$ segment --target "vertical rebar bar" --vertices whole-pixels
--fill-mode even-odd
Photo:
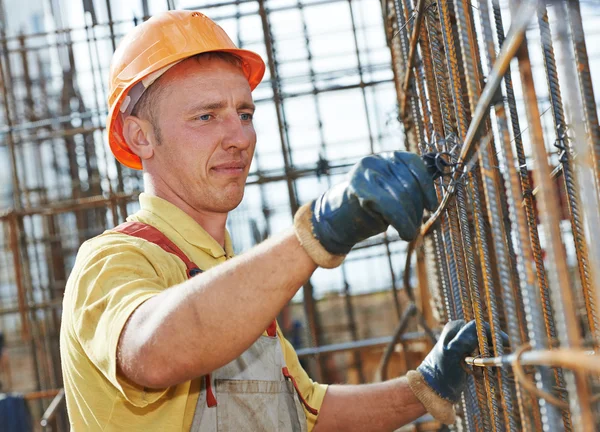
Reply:
[[[600,197],[595,193],[593,186],[597,179],[593,174],[593,158],[587,157],[589,152],[596,143],[590,142],[590,131],[586,134],[585,124],[586,120],[582,120],[581,115],[584,111],[584,102],[577,97],[576,84],[576,75],[581,66],[576,62],[570,61],[577,55],[570,51],[568,43],[569,39],[567,26],[565,20],[557,20],[559,46],[562,54],[562,67],[567,96],[567,111],[571,120],[571,124],[574,135],[574,149],[578,154],[577,158],[573,158],[576,168],[573,173],[578,177],[579,190],[583,198],[581,202],[585,224],[589,230],[593,230],[600,226],[599,203]],[[598,242],[591,239],[591,235],[586,239],[589,249],[590,268],[592,284],[596,286],[596,293],[590,291],[589,295],[597,301],[600,300],[600,287],[598,283],[598,273],[600,266],[600,254]],[[585,398],[590,395],[580,394],[580,403],[574,410],[581,410],[584,427],[593,427],[597,429],[600,419],[596,414],[595,425],[594,420],[593,406],[590,400]],[[568,14],[567,10],[571,3],[561,3],[557,12],[564,16]],[[578,388],[582,380],[586,386],[585,377],[575,376]],[[572,38],[576,38],[577,34],[572,34]],[[573,404],[571,399],[571,407],[573,410]],[[585,100],[585,95],[580,96]],[[593,342],[597,345],[597,339]]]
[[[526,103],[526,109],[535,164],[535,174],[536,183],[541,186],[538,200],[541,220],[543,224],[548,245],[546,249],[549,264],[548,269],[550,294],[554,297],[553,305],[555,312],[554,316],[557,327],[557,334],[562,345],[570,347],[577,347],[581,346],[579,331],[574,312],[572,294],[569,281],[564,246],[562,242],[558,217],[560,209],[554,191],[547,186],[552,185],[543,134],[527,44],[523,43],[517,55],[523,91]],[[575,373],[577,397],[571,393],[571,410],[576,412],[579,403],[589,403],[589,389],[583,376],[579,373]],[[584,410],[583,414],[588,414],[581,419],[584,430],[593,430],[593,420],[589,415],[589,410]],[[569,376],[567,375],[567,383],[569,386]],[[558,411],[552,406],[551,411]]]

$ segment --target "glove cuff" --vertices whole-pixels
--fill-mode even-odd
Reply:
[[[448,400],[441,397],[432,389],[428,386],[420,372],[412,370],[408,372],[406,375],[410,388],[429,413],[437,420],[447,425],[454,424],[456,415],[454,405]]]
[[[340,265],[344,260],[347,255],[340,255],[332,254],[326,250],[314,235],[312,221],[312,203],[307,203],[299,208],[294,217],[294,225],[295,233],[300,243],[314,262],[321,267],[326,268],[334,268]]]

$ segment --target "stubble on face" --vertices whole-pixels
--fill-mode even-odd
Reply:
[[[239,68],[220,59],[194,58],[185,61],[174,67],[161,77],[161,99],[153,109],[157,114],[155,121],[158,132],[154,158],[148,165],[148,169],[166,188],[193,207],[207,212],[226,213],[237,207],[243,198],[245,185],[256,143],[256,135],[251,121],[243,120],[253,103],[247,80]]]

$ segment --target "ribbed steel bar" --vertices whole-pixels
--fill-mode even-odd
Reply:
[[[483,121],[487,114],[489,106],[492,102],[503,77],[510,64],[511,61],[524,38],[524,36],[530,16],[531,2],[526,2],[520,10],[513,24],[499,55],[493,69],[490,73],[485,87],[482,92],[476,108],[468,127],[458,159],[457,165],[463,167],[468,156],[473,150],[474,144],[477,140]],[[421,227],[421,235],[426,235],[441,214],[446,208],[452,194],[446,194],[437,209]],[[456,180],[463,174],[463,170],[457,169],[452,177]],[[462,119],[457,115],[457,123],[461,124]],[[449,73],[452,69],[452,61],[450,61]],[[452,84],[453,78],[449,74],[449,80]],[[444,6],[445,2],[438,1],[438,8],[440,3]],[[456,62],[456,71],[458,73],[458,66]]]
[[[427,30],[426,14],[423,18],[424,22],[420,28],[419,42],[422,64],[422,69],[425,76],[420,80],[424,81],[427,90],[428,104],[431,115],[432,124],[436,139],[444,135],[444,123],[442,117],[439,98],[433,61],[432,57],[431,44],[429,40],[430,36]],[[431,6],[436,4],[433,2],[426,10],[435,9]],[[427,138],[432,139],[431,134]]]
[[[538,11],[538,20],[545,68],[556,136],[555,146],[561,151],[560,159],[570,215],[570,219],[581,282],[584,293],[588,324],[592,333],[598,341],[599,325],[594,298],[594,292],[591,282],[588,253],[580,207],[579,186],[573,170],[573,156],[567,140],[567,125],[564,114],[562,98],[551,33],[546,6],[541,6]],[[557,386],[560,390],[559,395],[563,401],[568,401],[568,396],[565,390],[565,381],[561,369],[555,369]],[[567,410],[563,410],[563,418],[566,428],[570,430],[570,414]]]
[[[477,275],[466,208],[466,200],[459,197],[455,203],[448,206],[448,217],[451,227],[453,246],[458,261],[461,289],[461,296],[463,303],[463,311],[465,319],[470,320],[473,316],[481,322],[483,318],[479,293]],[[434,124],[436,137],[453,135],[452,116],[452,102],[449,97],[447,73],[446,67],[443,57],[443,50],[438,27],[439,23],[437,13],[433,8],[429,8],[427,21],[426,25],[428,29],[427,35],[423,35],[421,46],[424,60],[428,57],[428,48],[433,49],[435,77],[436,81],[435,86],[430,86],[430,102],[435,107],[439,106],[441,110],[444,125],[440,124],[442,120],[434,116]],[[482,380],[470,380],[469,386],[471,395],[476,394],[480,416],[476,417],[473,425],[477,431],[484,427],[480,420],[489,418],[485,388]],[[487,352],[487,339],[481,331],[478,336],[482,352]],[[467,272],[463,262],[465,254],[470,257],[466,260],[469,264]],[[458,185],[459,195],[463,190],[463,185]],[[462,223],[457,219],[460,212]],[[461,238],[457,238],[456,233],[460,233]],[[427,36],[432,40],[428,43]],[[472,288],[470,294],[468,288]],[[463,250],[463,241],[465,246]]]
[[[582,96],[584,120],[587,132],[587,140],[592,152],[595,163],[596,186],[600,186],[600,129],[586,45],[583,31],[579,1],[569,0],[567,4],[566,11],[571,30],[572,41],[577,68],[576,68],[580,91]],[[584,289],[584,296],[590,329],[595,341],[596,346],[600,346],[600,321],[595,300],[596,296],[592,283],[588,261],[588,254],[582,224],[576,181],[571,169],[565,171],[565,183],[571,187],[568,191],[569,203],[572,219],[572,224],[582,284]],[[571,153],[566,150],[565,155],[567,161],[562,164],[570,165]],[[557,91],[560,98],[559,86],[555,85]],[[556,68],[554,64],[554,72],[556,75]]]
[[[538,26],[539,24],[545,71],[548,83],[549,95],[555,128],[556,134],[556,139],[555,146],[565,146],[567,128],[562,107],[562,98],[557,75],[556,65],[552,43],[552,39],[546,7],[541,6],[538,10]],[[560,156],[563,172],[570,181],[566,181],[567,194],[571,211],[575,208],[575,213],[571,222],[574,230],[575,241],[581,240],[583,226],[582,228],[577,209],[578,207],[578,193],[575,187],[573,175],[571,171],[570,162],[571,156],[569,151],[565,148]],[[557,338],[553,317],[552,307],[548,299],[542,303],[547,309],[546,314],[548,322],[548,338]],[[587,268],[587,256],[580,255],[581,250],[578,246],[577,250],[579,262]],[[582,274],[582,283],[585,288],[586,285],[586,279],[588,279],[589,272]],[[541,189],[542,185],[536,186]]]
[[[405,92],[405,98],[410,97],[413,108],[413,113],[417,112],[422,115],[422,119],[423,137],[431,136],[431,122],[423,80],[424,75],[417,72],[413,75],[414,79],[409,81],[411,71],[414,67],[418,71],[420,67],[412,65],[413,61],[420,65],[416,52],[416,44],[418,37],[414,34],[419,31],[421,21],[423,17],[424,3],[420,3],[415,19],[411,20],[409,16],[411,12],[411,5],[409,1],[403,0],[402,9],[405,19],[405,34],[412,33],[408,54],[404,51],[407,70],[403,88]],[[439,241],[443,245],[448,279],[448,286],[450,292],[446,294],[448,310],[448,316],[452,319],[463,318],[463,305],[460,294],[460,286],[464,283],[461,279],[460,268],[456,265],[459,261],[454,248],[453,234],[448,226],[448,222],[445,217],[441,222],[440,236]],[[420,152],[425,152],[425,139],[419,143]],[[409,94],[405,91],[410,87],[419,94]]]
[[[399,30],[397,35],[400,42],[401,51],[404,61],[404,66],[407,66],[406,59],[408,58],[409,44],[406,28],[410,28],[410,19],[408,7],[406,7],[406,0],[394,0],[395,12],[397,24]],[[418,145],[425,142],[426,138],[423,133],[424,129],[423,123],[418,103],[418,98],[414,97],[410,97],[410,115],[407,111],[399,113],[404,117],[402,118],[411,121],[415,133]],[[407,94],[416,94],[416,90],[413,79],[411,81],[411,85],[408,87]],[[404,74],[409,73],[405,69]],[[403,31],[399,29],[405,29]]]
[[[406,108],[406,102],[408,95],[408,91],[412,75],[412,71],[416,54],[417,42],[421,34],[421,24],[423,20],[425,6],[426,0],[418,0],[415,19],[413,27],[411,31],[410,44],[406,65],[407,68],[403,86],[404,94],[404,98],[402,101],[400,108],[400,113],[404,112]]]
[[[482,174],[486,183],[492,181],[494,185],[488,185],[486,192],[488,196],[488,210],[494,234],[495,244],[495,251],[499,268],[500,286],[509,336],[513,346],[521,344],[522,336],[518,318],[522,316],[518,308],[515,294],[518,289],[512,284],[519,281],[518,274],[510,275],[511,270],[516,269],[516,262],[509,264],[509,256],[514,255],[514,247],[506,231],[510,226],[506,226],[493,215],[498,215],[499,206],[505,203],[500,203],[497,196],[490,195],[489,191],[496,192],[494,188],[500,179],[491,174],[492,164],[497,164],[495,148],[493,152],[494,157],[492,162],[489,149],[482,149],[481,154]],[[492,69],[496,59],[496,48],[494,42],[488,0],[480,0],[478,4],[484,51],[488,70]],[[498,120],[499,138],[499,146],[510,145],[507,133],[504,105],[500,99],[494,102],[495,113]],[[522,418],[524,418],[523,401],[517,388],[518,407]],[[516,429],[516,420],[513,415],[513,408],[509,407],[511,431]],[[509,193],[506,197],[506,209],[510,204]],[[506,239],[506,248],[502,239]],[[498,95],[502,95],[499,90]]]
[[[515,245],[515,252],[519,277],[520,289],[522,293],[535,293],[536,289],[535,280],[535,272],[532,266],[532,253],[528,239],[528,225],[524,209],[519,204],[521,200],[521,193],[517,170],[514,163],[514,157],[506,117],[503,113],[504,105],[500,103],[496,105],[499,133],[501,140],[500,152],[504,163],[503,177],[507,194],[508,208],[511,225],[512,235],[516,238]],[[513,346],[520,346],[524,341],[520,323],[524,321],[531,327],[531,319],[518,309],[518,302],[514,301],[515,293],[510,287],[503,286],[502,290],[509,337]],[[518,384],[516,390],[518,398],[522,424],[524,430],[534,430],[529,419],[530,412],[538,408],[531,405],[529,395],[523,393]],[[526,311],[530,308],[531,296],[525,296],[521,298],[526,302]]]
[[[473,197],[475,224],[484,280],[484,284],[494,351],[498,355],[502,355],[504,351],[501,337],[499,308],[496,296],[496,283],[492,270],[492,258],[491,249],[488,243],[487,222],[484,218],[484,207],[487,203],[489,223],[492,230],[492,238],[494,242],[495,254],[501,284],[511,285],[512,279],[510,272],[510,267],[507,256],[500,201],[500,188],[497,184],[497,177],[490,154],[490,148],[494,149],[491,139],[488,145],[479,151],[481,168],[480,173],[474,173],[471,177],[475,185],[481,181],[485,194],[486,199],[483,203],[478,192],[480,186],[476,186]],[[470,108],[471,112],[475,111],[478,98],[480,93],[481,73],[480,68],[476,61],[478,57],[476,42],[477,38],[474,33],[473,17],[469,3],[465,4],[462,0],[454,0],[457,20],[458,32]],[[509,384],[506,370],[502,369],[496,371],[501,391],[501,396],[504,418],[500,418],[500,413],[494,412],[494,418],[497,430],[503,430],[503,426],[507,425],[512,432],[517,430],[516,420],[511,414],[513,410],[511,388]]]
[[[443,43],[441,39],[439,24],[439,17],[437,8],[428,7],[426,13],[427,18],[426,23],[427,33],[433,61],[433,65],[435,73],[435,87],[437,91],[437,101],[440,107],[442,119],[444,127],[444,138],[455,133],[455,120],[453,116],[453,110],[451,107],[451,98],[449,94],[448,79],[448,74],[444,54]],[[421,45],[424,50],[426,45]]]
[[[545,250],[548,257],[549,288],[554,301],[554,316],[557,327],[557,333],[562,346],[577,348],[581,346],[581,339],[573,305],[573,297],[568,276],[566,253],[562,242],[558,217],[559,211],[558,200],[553,190],[548,187],[550,176],[540,116],[527,44],[523,43],[517,55],[523,93],[525,98],[525,104],[535,165],[534,173],[536,182],[541,188],[537,198],[540,211],[540,216],[548,242],[548,246]],[[579,374],[575,374],[576,386],[576,394],[571,394],[571,411],[576,413],[580,404],[589,403],[589,390],[586,380]],[[593,421],[588,410],[582,410],[582,424],[583,430],[593,430]],[[571,384],[567,375],[567,384]]]
[[[423,246],[425,253],[425,257],[429,264],[428,280],[428,284],[433,303],[435,307],[436,317],[439,322],[447,322],[448,319],[444,302],[443,288],[442,285],[444,282],[440,262],[438,261],[436,251],[435,253],[436,244],[433,236],[424,237]]]
[[[423,61],[425,77],[431,79],[427,85],[429,105],[431,108],[434,135],[427,134],[432,137],[427,151],[441,151],[446,150],[439,143],[445,134],[444,128],[451,132],[449,128],[448,114],[450,110],[447,97],[441,102],[438,93],[438,88],[442,94],[447,95],[447,80],[440,79],[441,68],[444,64],[440,50],[435,48],[432,53],[437,56],[435,60],[435,70],[436,82],[432,81],[432,65],[429,36],[433,36],[435,40],[431,43],[437,47],[441,46],[437,29],[437,19],[435,11],[431,6],[427,6],[429,31],[425,33],[425,27],[421,28],[420,44]],[[444,243],[446,250],[447,266],[452,284],[451,295],[448,296],[449,318],[463,318],[469,320],[473,316],[468,286],[467,274],[465,270],[464,257],[456,208],[452,207],[446,217],[441,218]],[[487,418],[487,414],[481,415],[481,408],[486,409],[484,389],[478,384],[471,380],[463,406],[471,420],[466,422],[467,429],[481,430],[484,426],[481,422],[482,418]],[[438,188],[438,197],[443,197],[442,181]],[[426,105],[422,96],[421,99],[422,107],[426,112]],[[438,103],[442,105],[444,120],[440,114],[440,107]],[[425,86],[419,85],[419,91],[422,92]]]
[[[469,115],[465,106],[463,97],[464,91],[461,84],[459,62],[456,50],[456,36],[452,30],[452,19],[450,5],[443,1],[438,3],[447,59],[455,113],[458,125],[458,137],[461,142],[467,134]],[[495,371],[484,369],[484,380],[487,396],[488,409],[491,416],[484,419],[485,430],[503,431],[498,403],[496,383],[494,377]],[[475,239],[480,253],[485,241],[482,228],[481,207],[478,192],[473,190],[474,186],[472,175],[469,175],[469,182],[468,187],[471,191],[470,196],[475,198],[474,215],[476,235]],[[484,333],[484,328],[479,318],[478,333],[479,339],[484,345],[479,347],[483,355],[490,350],[485,342],[487,338]],[[482,270],[489,266],[488,254],[485,252],[479,256],[481,262],[482,257],[487,261],[482,262]],[[468,266],[474,266],[474,257],[468,257],[471,261]],[[467,202],[464,198],[459,196],[459,201]],[[463,223],[467,226],[467,220],[465,222],[463,213]],[[484,276],[484,287],[487,279]],[[460,28],[458,36],[460,40]]]
[[[532,316],[529,312],[532,302],[537,302],[533,286],[537,282],[542,303],[547,306],[543,308],[546,334],[551,334],[555,322],[550,314],[551,310],[542,253],[532,195],[519,118],[513,86],[510,68],[507,69],[504,75],[504,85],[510,116],[510,122],[513,133],[519,169],[520,188],[514,184],[514,162],[507,134],[502,147],[507,151],[505,164],[510,176],[510,180],[504,180],[507,185],[512,185],[513,205],[522,201],[516,198],[522,190],[525,206],[525,221],[521,220],[521,210],[516,210],[509,205],[509,209],[513,212],[511,219],[513,224],[513,231],[520,235],[515,243],[515,254],[517,258],[524,256],[531,259],[525,259],[518,265],[520,278],[520,287],[518,298],[525,308],[523,312],[525,320],[519,321],[524,342],[539,334],[539,330],[533,334],[530,330],[536,327],[532,321],[537,315]],[[505,43],[505,35],[501,10],[499,0],[492,0],[493,13],[498,43],[502,47]],[[547,416],[542,422],[542,413],[534,400],[532,406],[528,407],[528,411],[532,413],[535,428],[542,427],[548,424]],[[535,276],[529,273],[532,260],[535,264]],[[523,395],[524,403],[527,404],[530,395]],[[552,383],[546,383],[547,387],[552,387]],[[516,340],[515,335],[511,335],[511,339]],[[528,421],[527,417],[523,417],[523,421]],[[523,236],[523,231],[529,235]],[[524,322],[526,329],[522,328]]]
[[[579,0],[564,0],[566,4],[566,16],[570,25],[572,42],[577,66],[576,70],[583,103],[584,122],[585,122],[591,152],[595,163],[596,187],[596,193],[600,195],[600,128],[594,91],[592,83],[592,79],[583,27]]]
[[[439,229],[435,229],[433,233],[436,257],[439,265],[440,278],[441,286],[440,285],[443,301],[445,314],[447,320],[453,319],[453,311],[452,300],[450,296],[450,278],[448,272],[446,256],[441,233]]]
[[[460,303],[461,311],[456,315],[470,321],[473,317],[468,287],[467,273],[465,269],[463,248],[460,238],[460,232],[456,210],[451,206],[448,213],[448,217],[443,219],[443,225],[449,223],[449,229],[445,230],[445,235],[451,244],[456,268],[459,290],[453,292],[455,304]],[[426,151],[441,151],[445,150],[436,142],[445,136],[444,124],[440,110],[438,88],[436,81],[436,76],[431,58],[431,49],[429,41],[429,36],[423,25],[421,31],[420,40],[421,54],[425,78],[427,79],[427,88],[429,96],[429,102],[430,110],[433,114],[431,118],[433,128],[432,141]],[[439,200],[443,195],[442,180],[437,188]],[[445,81],[442,85],[446,85]]]
[[[567,89],[570,97],[567,101],[567,108],[570,112],[571,126],[574,136],[571,143],[573,151],[580,155],[572,161],[576,163],[576,172],[581,198],[581,206],[586,224],[589,229],[600,226],[600,197],[593,187],[595,181],[593,160],[586,156],[592,143],[589,134],[587,134],[584,122],[581,118],[583,111],[582,101],[577,97],[577,64],[572,60],[574,56],[568,44],[570,40],[568,30],[564,21],[558,21],[558,38],[560,42],[561,53],[564,60],[561,64],[564,75],[564,85]],[[591,263],[589,267],[591,284],[596,290],[595,296],[597,305],[600,300],[600,242],[594,240],[591,235],[586,238]],[[567,13],[567,6],[563,3],[558,13],[563,15]],[[594,293],[590,293],[590,297],[594,297]]]
[[[484,148],[481,154],[483,171],[483,175],[487,185],[486,190],[488,197],[488,211],[494,233],[496,255],[498,262],[502,296],[509,335],[513,346],[518,346],[522,340],[522,330],[519,325],[523,317],[520,304],[521,299],[514,296],[518,291],[517,287],[512,287],[512,282],[519,283],[519,274],[515,271],[511,278],[510,272],[513,268],[517,270],[516,263],[509,263],[508,258],[512,250],[516,256],[516,246],[508,241],[508,250],[505,249],[505,245],[502,239],[510,239],[502,223],[493,215],[497,215],[500,203],[496,197],[490,196],[489,191],[493,191],[494,184],[496,180],[490,171],[490,165],[497,163],[490,161],[490,153]],[[488,68],[491,70],[493,64],[496,60],[496,55],[490,19],[488,0],[480,0],[479,5],[479,14]],[[501,148],[511,147],[511,143],[509,138],[504,105],[501,99],[494,103]],[[516,394],[520,416],[524,429],[530,429],[527,411],[532,410],[528,395],[523,395],[520,386],[516,383]],[[510,188],[509,180],[506,169],[502,172],[507,192],[506,208],[521,201],[515,198],[516,190]],[[511,415],[510,426],[513,431],[517,428],[516,420],[511,407],[507,407]],[[512,148],[508,148],[508,162],[514,168],[514,163],[512,159]],[[526,404],[530,409],[525,409]],[[503,153],[506,157],[506,149]],[[515,170],[515,182],[517,174]]]
[[[439,21],[435,10],[428,7],[428,15],[427,24],[428,32],[421,37],[421,49],[425,65],[432,65],[434,70],[434,85],[429,85],[429,98],[432,110],[437,115],[433,116],[435,135],[432,139],[437,140],[443,137],[450,137],[453,133],[453,129],[451,117],[451,101],[448,95],[448,87],[447,72],[443,57],[442,44],[440,40]],[[454,253],[457,258],[457,264],[464,319],[472,319],[472,309],[469,303],[470,298],[467,287],[469,283],[465,269],[464,252],[459,236],[460,231],[457,210],[451,205],[448,212],[448,219],[450,224],[451,238]],[[431,150],[442,151],[445,149],[437,148],[433,142]],[[435,61],[430,62],[431,49]],[[476,279],[471,282],[476,284]],[[444,195],[440,193],[438,197]]]
[[[598,277],[600,266],[600,247],[596,238],[592,238],[594,231],[600,227],[599,204],[600,197],[595,191],[593,186],[596,180],[593,167],[593,159],[588,156],[591,146],[596,144],[589,141],[590,134],[586,136],[585,121],[580,117],[584,110],[582,101],[577,97],[578,93],[575,88],[577,71],[581,66],[571,60],[574,56],[568,44],[569,40],[568,30],[565,21],[558,19],[557,24],[559,45],[561,50],[562,64],[562,71],[564,75],[564,84],[568,95],[567,104],[572,130],[574,134],[574,149],[579,156],[573,159],[577,166],[576,173],[578,177],[582,199],[581,203],[585,222],[590,232],[588,240],[591,276],[592,283],[596,290],[596,301],[600,300],[600,289]],[[579,406],[574,408],[581,410],[584,426],[590,426],[594,421],[593,405],[586,395],[581,395],[581,383],[586,379],[580,374],[575,374],[580,400]],[[561,2],[557,13],[563,16],[568,15],[567,4]],[[596,431],[599,426],[600,418],[596,415]],[[572,37],[577,37],[574,33]]]
[[[427,93],[426,88],[426,81],[427,83],[426,73],[422,61],[420,64],[415,67],[416,71],[415,73],[416,89],[417,90],[423,123],[424,133],[423,132],[424,137],[431,137],[433,133],[433,120]],[[427,142],[419,143],[419,151],[423,154],[427,152]]]

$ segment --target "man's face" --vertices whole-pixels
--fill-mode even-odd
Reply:
[[[160,143],[154,146],[154,156],[145,163],[145,169],[153,175],[155,179],[170,188],[196,210],[223,213],[233,210],[242,200],[246,180],[256,144],[256,135],[252,120],[254,108],[249,84],[239,68],[221,59],[202,57],[188,59],[169,70],[160,78],[160,85],[165,87],[155,101],[155,120],[160,131]]]

